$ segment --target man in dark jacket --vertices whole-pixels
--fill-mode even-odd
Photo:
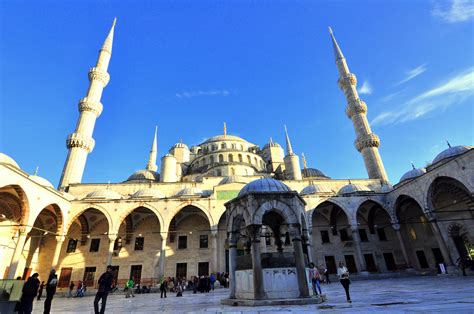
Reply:
[[[105,313],[106,303],[107,297],[110,290],[113,282],[114,276],[112,272],[112,267],[113,266],[109,265],[107,267],[107,271],[101,275],[101,276],[98,281],[98,285],[99,285],[97,293],[94,302],[94,308],[95,314],[103,314]],[[99,313],[98,307],[98,303],[100,299],[102,299],[100,312]]]
[[[29,314],[32,312],[33,302],[37,294],[40,282],[38,279],[39,274],[38,273],[34,273],[27,281],[23,287],[22,290],[22,294],[20,302],[20,308],[19,313],[22,314]]]
[[[48,314],[50,313],[52,300],[56,292],[56,288],[58,283],[58,281],[55,269],[52,269],[48,278],[46,285],[46,297],[44,305],[44,314]]]

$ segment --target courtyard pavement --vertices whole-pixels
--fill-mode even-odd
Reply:
[[[186,291],[182,297],[176,297],[174,293],[169,293],[167,299],[160,299],[159,294],[154,293],[138,295],[134,298],[126,299],[123,294],[109,295],[107,302],[106,313],[247,313],[262,313],[266,314],[277,313],[306,313],[315,312],[364,313],[378,311],[393,313],[422,312],[427,313],[439,312],[466,313],[474,313],[474,276],[462,277],[440,276],[432,276],[428,277],[416,277],[360,281],[353,281],[350,287],[353,304],[345,303],[345,295],[342,287],[338,281],[328,285],[322,285],[322,290],[327,296],[327,301],[317,305],[246,307],[225,306],[220,304],[220,300],[228,296],[228,289],[219,289],[207,294],[194,294]],[[93,313],[93,295],[82,298],[69,298],[58,297],[53,299],[52,313]],[[43,301],[35,301],[33,313],[42,313],[43,307]]]

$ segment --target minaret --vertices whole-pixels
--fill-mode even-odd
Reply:
[[[299,157],[295,154],[293,152],[286,125],[285,126],[286,144],[287,154],[284,158],[285,170],[285,176],[287,179],[294,180],[301,180],[302,178],[299,160]]]
[[[93,150],[95,142],[92,136],[96,120],[102,112],[103,106],[100,102],[103,90],[109,81],[110,77],[107,71],[112,52],[112,48],[116,19],[114,19],[112,26],[104,43],[100,50],[96,66],[90,69],[88,76],[90,82],[86,97],[79,101],[79,109],[80,115],[76,127],[75,132],[69,135],[66,141],[66,145],[69,150],[63,170],[59,186],[59,190],[63,190],[72,183],[79,183],[81,182],[88,154]]]
[[[153,141],[152,146],[150,152],[149,160],[147,165],[146,169],[152,171],[156,171],[158,168],[156,164],[157,156],[157,125],[155,128],[155,132]]]
[[[347,101],[346,114],[352,120],[356,133],[355,148],[362,154],[368,174],[370,179],[379,179],[385,182],[389,182],[378,149],[380,145],[380,140],[378,136],[372,132],[366,116],[367,110],[367,105],[359,97],[356,87],[357,81],[355,75],[350,72],[344,56],[332,32],[332,28],[328,28],[332,39],[336,63],[340,77],[338,81],[339,88],[344,92]]]

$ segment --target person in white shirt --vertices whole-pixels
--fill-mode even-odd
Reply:
[[[348,303],[352,303],[349,292],[349,288],[350,282],[348,269],[345,267],[343,262],[340,262],[339,265],[337,272],[338,277],[341,283],[344,288],[346,295],[347,301]]]

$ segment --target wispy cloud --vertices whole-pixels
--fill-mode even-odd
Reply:
[[[373,90],[373,88],[371,84],[370,84],[368,80],[365,80],[361,86],[358,90],[359,93],[362,94],[368,94],[368,95],[372,94]]]
[[[407,71],[406,76],[405,78],[395,84],[395,86],[397,86],[407,82],[418,76],[426,71],[426,63]]]
[[[431,12],[433,16],[440,17],[444,21],[450,23],[466,22],[467,21],[474,17],[474,2],[471,0],[451,0],[448,5],[440,5],[440,3],[436,3],[432,11]]]
[[[181,98],[190,98],[200,96],[229,96],[230,94],[231,93],[227,90],[199,90],[195,91],[185,91],[176,93],[176,97]]]
[[[471,68],[466,71],[459,74],[453,77],[444,83],[433,88],[413,98],[394,110],[381,113],[371,122],[375,125],[385,125],[402,123],[420,118],[433,111],[440,109],[444,109],[463,101],[468,97],[474,95],[474,68]]]
[[[379,99],[379,102],[388,102],[394,99],[395,97],[400,96],[406,92],[407,90],[407,88],[400,90],[393,93],[387,95]]]

